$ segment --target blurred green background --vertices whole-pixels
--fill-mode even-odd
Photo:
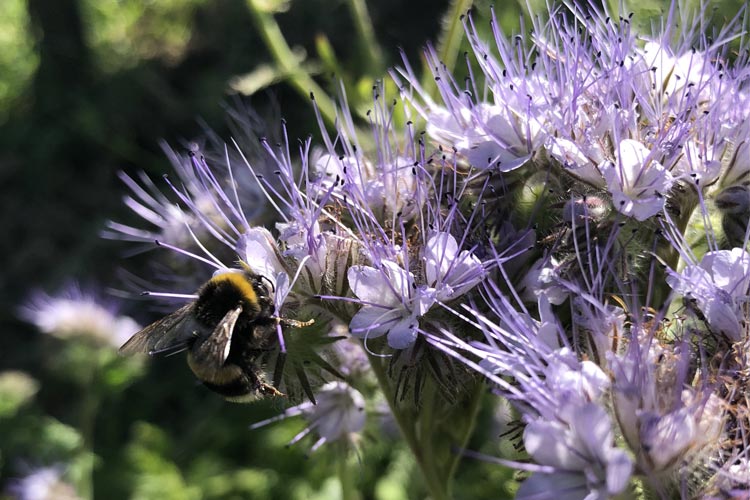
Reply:
[[[118,271],[124,267],[138,275],[149,254],[127,259],[128,244],[99,238],[106,220],[139,223],[121,201],[127,191],[116,174],[145,172],[156,179],[171,168],[158,143],[162,139],[179,150],[211,130],[228,141],[227,107],[251,106],[275,128],[281,115],[287,120],[290,139],[315,134],[317,127],[309,100],[291,86],[268,51],[251,14],[250,0],[1,0],[0,7],[0,216],[2,220],[0,291],[0,493],[15,479],[37,468],[61,463],[79,495],[100,498],[259,498],[339,498],[336,448],[324,448],[307,457],[309,440],[287,449],[285,445],[305,424],[294,419],[252,432],[247,425],[281,412],[280,403],[230,404],[196,384],[179,355],[153,365],[141,376],[141,368],[117,359],[112,350],[45,336],[18,318],[18,308],[35,288],[54,292],[72,279],[87,285],[118,288]],[[287,41],[324,89],[334,96],[337,78],[344,78],[356,101],[364,102],[374,79],[399,62],[401,47],[416,67],[425,43],[438,40],[442,16],[450,9],[449,0],[371,0],[366,3],[379,47],[363,47],[347,0],[302,0],[285,4],[267,0]],[[415,466],[404,446],[373,419],[357,454],[347,460],[362,498],[402,499],[424,497]],[[455,493],[458,498],[505,498],[511,473],[499,466],[466,459],[458,471]],[[495,408],[486,407],[470,448],[497,454],[499,429],[493,425]],[[517,3],[497,5],[497,13],[510,32],[521,14]],[[136,301],[123,303],[124,311],[145,324],[155,316]],[[731,17],[743,2],[731,0],[719,4],[721,16]],[[480,20],[488,17],[488,1],[476,6]]]

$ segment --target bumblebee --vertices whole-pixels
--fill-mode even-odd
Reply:
[[[187,350],[187,362],[194,375],[208,388],[220,394],[227,400],[237,402],[248,402],[263,396],[281,396],[281,392],[263,380],[261,359],[278,346],[277,327],[282,321],[302,326],[309,324],[280,319],[273,316],[272,286],[267,279],[254,273],[245,266],[242,270],[231,270],[217,274],[198,289],[197,299],[136,333],[120,349],[121,354],[147,353],[151,355],[170,355]]]

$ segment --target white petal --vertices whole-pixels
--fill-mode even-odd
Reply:
[[[610,450],[610,454],[607,466],[606,476],[607,490],[612,495],[620,493],[626,488],[633,470],[633,463],[631,459],[625,451],[618,449]]]
[[[645,145],[638,141],[630,139],[626,139],[620,142],[617,153],[617,165],[604,161],[599,167],[607,184],[607,188],[612,195],[615,209],[626,215],[641,221],[659,213],[664,207],[665,199],[664,195],[671,187],[674,180],[670,172],[666,169],[651,156],[651,152]]]
[[[402,317],[399,311],[370,306],[364,306],[355,314],[350,323],[349,327],[352,334],[359,338],[375,338],[381,336],[390,330]]]
[[[391,261],[382,261],[381,263],[383,270],[386,274],[387,278],[391,285],[391,293],[396,295],[398,302],[401,303],[408,300],[412,291],[414,278],[412,274],[406,271],[396,263]]]
[[[404,318],[393,326],[388,333],[388,342],[389,346],[395,349],[404,349],[413,344],[417,337],[418,320],[414,316]]]
[[[364,302],[372,304],[379,304],[385,306],[392,307],[401,306],[401,297],[394,294],[394,288],[398,290],[403,280],[396,272],[396,283],[391,283],[392,273],[387,273],[374,267],[358,265],[350,267],[347,273],[350,288],[355,295]]]
[[[748,280],[748,267],[750,267],[750,255],[744,250],[740,248],[735,248],[730,251],[725,250],[706,253],[700,263],[700,267],[710,272],[714,283],[719,287],[728,292],[732,292],[739,286],[738,295],[745,295],[746,291],[741,285],[741,280]]]
[[[522,483],[517,492],[515,498],[519,500],[583,500],[589,492],[584,475],[573,473],[554,473],[550,474],[534,473]]]
[[[561,163],[565,169],[578,178],[597,186],[603,186],[602,176],[594,163],[588,158],[585,155],[578,145],[571,141],[561,138],[551,138],[549,148],[548,148],[550,155]]]
[[[711,297],[699,305],[713,331],[724,335],[732,341],[736,342],[742,339],[743,330],[736,312],[732,306],[716,297]],[[717,293],[722,290],[716,290]],[[727,300],[730,300],[727,296]]]
[[[610,385],[610,379],[606,374],[596,363],[589,361],[583,361],[581,364],[581,370],[583,385],[582,387],[589,399],[594,400],[598,399],[602,394]]]
[[[421,286],[416,290],[415,295],[410,304],[410,308],[413,316],[420,317],[426,314],[435,303],[438,298],[435,288]]]
[[[431,286],[435,284],[439,279],[446,275],[458,251],[458,246],[454,237],[446,232],[439,232],[430,237],[427,242],[425,248],[426,271],[427,283]]]
[[[277,256],[277,247],[272,235],[267,229],[260,227],[251,228],[251,229],[243,235],[240,240],[240,254],[245,256],[244,260],[252,270],[254,272],[271,280],[275,280],[277,274],[286,270]]]
[[[462,295],[478,284],[486,276],[486,272],[480,260],[468,251],[462,251],[454,262],[453,266],[446,277],[445,282],[453,288],[450,298],[455,298]]]
[[[275,298],[274,303],[280,306],[280,305],[284,303],[291,290],[291,284],[289,276],[284,272],[279,272],[275,277]]]
[[[525,448],[537,463],[567,470],[581,470],[589,463],[580,454],[579,450],[573,449],[569,441],[568,430],[560,423],[540,420],[536,420],[527,424],[523,438]]]
[[[465,293],[481,281],[486,273],[480,260],[468,251],[458,252],[458,244],[453,236],[445,232],[439,232],[428,239],[425,250],[425,268],[427,281],[430,286],[434,286],[439,289],[439,296],[441,300],[449,300],[457,297]]]
[[[613,433],[610,419],[606,411],[595,403],[590,403],[578,409],[575,413],[575,417],[571,423],[572,428],[577,438],[581,443],[585,449],[583,450],[589,457],[598,459],[604,461],[613,445],[614,434]]]
[[[664,469],[680,459],[695,438],[696,429],[695,422],[688,409],[684,407],[664,416],[653,413],[641,414],[641,442],[656,470]]]

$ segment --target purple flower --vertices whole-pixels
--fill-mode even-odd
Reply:
[[[750,254],[739,248],[706,253],[698,264],[689,265],[680,273],[671,273],[667,280],[672,289],[686,297],[687,301],[694,301],[706,319],[713,332],[726,336],[731,341],[736,342],[747,338],[748,319],[746,310],[750,291]]]
[[[536,472],[523,482],[515,498],[524,499],[551,498],[605,500],[624,491],[628,484],[633,468],[633,463],[626,452],[614,446],[614,435],[608,414],[603,408],[593,403],[586,403],[573,409],[570,422],[549,421],[543,418],[534,419],[528,423],[524,432],[524,446],[537,464],[549,466],[553,472]]]
[[[460,251],[456,239],[447,232],[439,232],[427,239],[424,251],[426,284],[436,292],[436,299],[440,301],[447,301],[462,296],[475,286],[485,277],[486,273],[483,264],[477,257],[467,250]]]
[[[257,184],[247,175],[247,171],[233,169],[227,149],[222,145],[222,155],[213,155],[210,166],[203,152],[194,144],[188,154],[181,154],[164,144],[164,149],[174,168],[175,179],[168,178],[162,189],[143,172],[136,179],[123,173],[120,177],[132,193],[125,197],[125,204],[146,223],[148,228],[130,226],[112,221],[108,223],[109,231],[104,232],[104,237],[152,244],[156,240],[166,244],[184,249],[195,248],[203,242],[215,238],[220,243],[231,242],[241,229],[248,226],[248,221],[258,217],[265,206],[262,194]],[[264,159],[255,163],[255,173],[259,174],[270,167]],[[241,205],[234,200],[244,200]]]
[[[281,415],[254,424],[249,428],[256,429],[274,422],[301,415],[310,424],[292,439],[290,445],[298,442],[306,436],[314,432],[318,437],[311,449],[313,452],[326,443],[332,443],[339,442],[347,444],[356,444],[365,425],[367,416],[364,398],[361,393],[352,387],[342,382],[329,382],[319,389],[317,393],[317,403],[307,402],[286,409]]]
[[[710,386],[703,390],[687,388],[687,381],[679,379],[687,359],[676,349],[654,343],[651,347],[632,345],[624,355],[611,354],[607,357],[613,374],[613,406],[624,436],[637,455],[640,466],[653,475],[668,472],[680,466],[686,455],[715,447],[720,437],[724,412],[719,398],[710,392]]]
[[[626,215],[642,221],[657,214],[663,209],[665,201],[665,193],[670,189],[673,182],[672,175],[660,164],[651,158],[651,151],[638,141],[627,139],[620,143],[617,151],[616,162],[604,162],[598,166],[607,184],[607,189],[611,193],[615,209]]]
[[[720,488],[743,491],[735,476],[745,471],[749,430],[747,393],[750,256],[744,248],[750,216],[747,149],[750,126],[747,56],[727,57],[739,25],[717,31],[709,42],[702,11],[693,21],[674,3],[657,31],[639,34],[629,17],[613,17],[592,3],[560,5],[546,21],[534,16],[529,36],[507,37],[493,16],[490,44],[469,15],[464,22],[474,57],[467,80],[458,82],[430,48],[426,56],[436,81],[437,99],[408,64],[392,73],[405,104],[384,99],[385,84],[374,87],[367,141],[344,100],[333,132],[321,125],[322,147],[307,139],[293,156],[286,140],[279,147],[260,142],[274,171],[273,182],[242,159],[278,219],[273,229],[251,224],[241,192],[198,158],[189,171],[200,191],[187,186],[177,193],[190,215],[181,222],[204,229],[187,231],[198,250],[169,245],[172,250],[223,271],[228,258],[213,248],[219,246],[266,278],[274,290],[275,315],[310,314],[330,326],[316,345],[310,335],[292,335],[296,348],[311,353],[334,341],[329,328],[345,328],[369,353],[401,425],[419,442],[422,422],[432,423],[447,402],[463,398],[463,384],[446,380],[482,378],[518,412],[530,464],[515,464],[531,473],[518,490],[518,498],[606,499],[626,492],[635,476],[647,495],[709,496]],[[309,425],[296,439],[316,430],[319,442],[348,441],[364,426],[362,396],[349,386],[321,377],[317,406],[304,402],[285,413],[308,417]],[[168,226],[153,214],[164,204],[139,193],[134,209],[158,229]],[[417,422],[406,421],[417,413],[404,391],[411,388],[419,405],[419,383],[427,387],[452,387],[420,406]],[[399,127],[399,118],[417,113],[426,133],[417,134],[411,121]],[[318,365],[337,373],[325,358],[312,356]],[[382,354],[370,351],[370,342],[386,348]],[[376,357],[391,356],[387,371]],[[367,371],[340,369],[349,377]],[[725,237],[713,232],[720,221]],[[415,385],[403,388],[412,373]]]
[[[365,339],[379,337],[387,333],[388,343],[393,349],[404,349],[413,343],[417,338],[420,317],[425,314],[436,300],[434,293],[425,287],[417,287],[412,273],[408,272],[395,263],[388,261],[381,261],[381,267],[359,266],[352,266],[348,272],[349,285],[353,293],[361,300],[363,305],[350,322],[350,330],[353,335]]]
[[[345,197],[360,201],[381,219],[398,214],[407,220],[419,212],[422,201],[418,194],[419,184],[412,172],[414,161],[403,156],[394,156],[388,163],[372,165],[369,160],[360,156],[347,156],[335,157],[329,154],[324,154],[316,162],[315,171],[320,180],[315,189],[321,196],[325,194],[336,200],[343,201]]]
[[[560,264],[554,256],[549,259],[540,259],[534,263],[526,273],[519,288],[522,291],[524,300],[528,302],[535,302],[540,296],[544,295],[551,304],[558,305],[562,304],[568,298],[569,292],[558,283],[559,276]]]
[[[404,269],[393,261],[381,260],[379,268],[368,266],[352,266],[348,273],[349,285],[353,293],[362,302],[362,307],[351,320],[350,330],[355,336],[366,339],[375,338],[387,334],[388,344],[395,349],[406,349],[417,339],[421,319],[439,302],[444,302],[460,298],[479,283],[487,275],[482,262],[468,251],[459,251],[456,239],[448,233],[442,232],[430,236],[425,243],[423,261],[425,283],[419,283],[413,273]]]
[[[428,125],[427,130],[430,136],[456,147],[467,159],[470,164],[478,168],[497,167],[500,171],[507,172],[518,168],[530,159],[534,148],[541,144],[542,125],[533,120],[524,120],[523,102],[519,103],[518,110],[510,107],[481,103],[473,107],[468,104],[464,105],[457,99],[452,110],[436,107],[427,116]]]

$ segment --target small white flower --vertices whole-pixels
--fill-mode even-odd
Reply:
[[[665,100],[675,97],[680,98],[685,91],[699,92],[701,103],[711,99],[710,87],[706,85],[707,80],[713,76],[714,72],[708,68],[705,58],[700,52],[692,51],[676,56],[669,47],[656,42],[649,41],[645,45],[641,53],[646,67],[651,70],[645,73],[651,74],[652,92],[663,95]]]
[[[349,444],[355,443],[366,422],[366,413],[365,400],[360,392],[343,382],[329,382],[320,388],[316,393],[317,402],[305,402],[287,409],[280,415],[251,425],[249,429],[256,429],[290,417],[301,416],[308,421],[309,425],[294,437],[289,444],[295,444],[311,433],[315,433],[319,437],[311,448],[313,452],[325,443],[338,442]]]
[[[317,404],[308,406],[303,415],[309,422],[311,428],[315,430],[324,441],[329,442],[346,438],[352,434],[358,433],[364,428],[366,417],[364,396],[355,389],[342,382],[330,382],[323,386],[316,394]]]
[[[688,298],[696,301],[697,305],[704,315],[711,329],[726,336],[733,341],[738,341],[747,335],[747,317],[746,310],[750,288],[750,254],[739,247],[731,250],[722,250],[706,253],[699,264],[687,266],[681,273],[671,273],[667,278],[667,282],[672,289]]]
[[[680,403],[685,406],[680,406],[666,413],[651,412],[645,411],[638,414],[640,426],[640,445],[642,452],[648,456],[648,463],[652,466],[654,471],[661,471],[681,462],[689,452],[699,450],[708,445],[715,445],[721,434],[723,413],[721,399],[711,393],[707,402],[695,404],[692,391],[684,390],[682,394]]]
[[[539,259],[534,263],[524,277],[519,288],[522,290],[522,298],[528,302],[536,302],[541,295],[545,296],[549,302],[554,305],[560,305],[568,298],[569,292],[562,286],[558,283],[559,273],[559,262],[553,256],[548,259]]]
[[[347,273],[351,291],[363,302],[363,306],[350,321],[350,330],[353,335],[362,338],[374,338],[387,334],[388,344],[395,349],[405,349],[415,341],[418,333],[419,317],[426,313],[435,300],[434,293],[416,286],[413,274],[406,271],[397,264],[390,261],[382,261],[380,269],[368,266],[352,266]]]
[[[324,153],[315,164],[316,173],[321,180],[317,189],[319,195],[330,194],[339,200],[349,199],[360,200],[379,216],[399,214],[406,219],[417,213],[421,203],[417,196],[416,190],[419,186],[412,172],[414,162],[398,155],[384,163],[374,164],[361,157],[344,156],[339,158]]]
[[[478,284],[484,277],[486,273],[480,260],[469,251],[458,251],[458,244],[453,236],[445,232],[440,232],[431,236],[427,241],[424,252],[426,277],[428,286],[436,289],[436,296],[439,301],[446,301],[459,297]]]
[[[238,254],[244,256],[244,260],[253,272],[270,280],[276,288],[277,276],[281,273],[286,273],[286,269],[282,263],[277,245],[273,237],[269,231],[262,227],[254,227],[243,234],[240,240]]]
[[[598,150],[593,155],[585,153],[581,146],[570,140],[558,137],[549,137],[548,152],[554,158],[570,173],[576,177],[595,186],[604,187],[604,180],[594,161],[590,158],[604,155],[596,145]]]
[[[428,134],[455,147],[461,154],[465,155],[472,165],[480,169],[497,166],[500,171],[506,172],[517,169],[529,160],[542,135],[542,125],[535,119],[528,119],[516,114],[507,106],[501,106],[484,103],[480,103],[470,108],[456,104],[456,108],[452,112],[445,109],[436,107],[428,118],[427,130]]]
[[[672,170],[673,175],[691,176],[693,182],[698,182],[702,186],[710,185],[718,179],[721,169],[721,164],[715,152],[712,148],[703,148],[692,139],[684,144],[682,148],[682,155]]]
[[[665,195],[673,184],[673,176],[659,163],[650,157],[651,153],[648,148],[638,141],[626,139],[619,143],[616,162],[604,162],[598,166],[604,177],[609,191],[613,197],[613,204],[616,210],[626,215],[642,221],[657,214],[663,209],[665,201]]]
[[[625,354],[619,355],[608,352],[608,360],[613,380],[612,395],[613,407],[625,439],[638,458],[640,467],[654,473],[661,473],[683,464],[688,453],[700,450],[705,447],[718,444],[722,427],[723,411],[721,399],[712,394],[707,396],[703,393],[689,388],[684,389],[677,373],[682,369],[678,349],[654,343],[649,347],[632,347]]]
[[[568,421],[573,419],[572,414],[579,407],[591,401],[598,401],[610,384],[609,378],[599,366],[590,361],[578,361],[574,353],[566,347],[554,352],[548,361],[548,366],[545,372],[545,382],[550,393],[554,395],[558,402],[557,414]]]
[[[728,143],[726,154],[726,164],[725,169],[722,173],[721,186],[726,187],[744,183],[747,179],[750,172],[750,119],[745,119],[737,126],[732,127],[732,130],[727,130],[729,145]],[[737,104],[737,106],[747,108],[748,104]],[[730,124],[724,126],[729,129]]]
[[[305,281],[310,280],[310,288],[316,292],[321,290],[322,282],[325,278],[328,249],[326,239],[321,233],[317,222],[308,230],[307,226],[294,222],[289,223],[278,223],[276,226],[280,234],[280,240],[285,243],[286,249],[284,256],[292,257],[297,262],[303,262],[307,272],[304,277]]]

